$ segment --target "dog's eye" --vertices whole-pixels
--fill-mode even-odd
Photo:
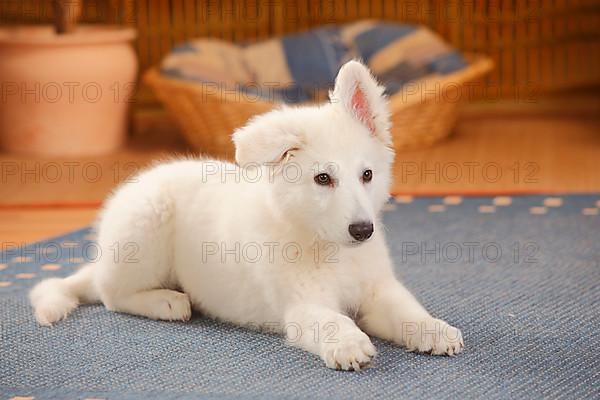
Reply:
[[[363,172],[362,179],[363,182],[366,183],[370,182],[372,180],[373,176],[372,170],[368,169]]]
[[[322,173],[315,176],[314,180],[317,184],[325,186],[328,186],[332,184],[332,180],[329,174],[325,173]]]

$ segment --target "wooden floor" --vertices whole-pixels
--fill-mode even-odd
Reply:
[[[395,181],[393,189],[394,194],[426,195],[431,194],[476,194],[600,192],[600,116],[596,107],[600,102],[591,105],[587,100],[585,110],[579,113],[577,108],[542,110],[536,109],[523,111],[522,107],[470,107],[462,117],[453,136],[430,148],[398,152],[394,171]],[[177,140],[158,144],[147,143],[142,147],[136,140],[114,155],[76,159],[50,159],[0,154],[0,244],[20,244],[63,233],[91,223],[97,214],[98,206],[112,188],[155,160],[172,155],[189,153],[182,141]]]

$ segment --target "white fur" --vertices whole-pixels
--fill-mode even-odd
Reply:
[[[98,226],[98,241],[103,257],[69,278],[43,280],[29,294],[39,324],[49,325],[63,318],[80,303],[101,302],[110,310],[165,320],[188,320],[193,308],[215,318],[246,326],[273,329],[283,332],[291,343],[320,356],[328,367],[355,371],[369,364],[376,352],[367,334],[390,340],[411,350],[452,355],[463,350],[461,332],[429,314],[395,278],[379,216],[388,196],[393,152],[390,147],[389,115],[383,91],[363,65],[353,60],[341,68],[329,103],[318,107],[283,108],[257,117],[233,134],[238,165],[212,160],[179,160],[161,164],[139,175],[136,182],[121,186],[105,204]],[[348,226],[358,221],[373,221],[375,233],[368,241],[358,243],[349,235]],[[355,114],[358,106],[351,101],[356,90],[361,90],[368,103],[368,115],[375,124],[367,124]],[[336,179],[333,187],[315,184],[314,176],[327,171]],[[373,180],[365,184],[361,179],[364,169],[373,170]],[[256,262],[257,249],[262,249],[262,257]]]

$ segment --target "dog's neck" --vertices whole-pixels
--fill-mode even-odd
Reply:
[[[304,248],[312,245],[316,242],[321,242],[322,240],[317,233],[311,230],[304,225],[302,218],[285,213],[278,205],[272,193],[265,191],[263,200],[264,208],[261,216],[263,225],[268,227],[268,232],[277,232],[278,238],[272,238],[278,241],[288,243],[296,243]]]

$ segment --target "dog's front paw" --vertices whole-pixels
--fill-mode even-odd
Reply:
[[[369,365],[376,353],[376,350],[367,335],[361,331],[357,331],[331,340],[331,343],[324,343],[323,348],[323,358],[327,367],[334,369],[349,370],[357,371]]]
[[[453,327],[440,319],[432,319],[412,324],[407,324],[404,334],[405,338],[405,345],[408,350],[432,354],[433,355],[454,355],[459,353],[464,349],[464,344],[462,334],[459,329]]]

